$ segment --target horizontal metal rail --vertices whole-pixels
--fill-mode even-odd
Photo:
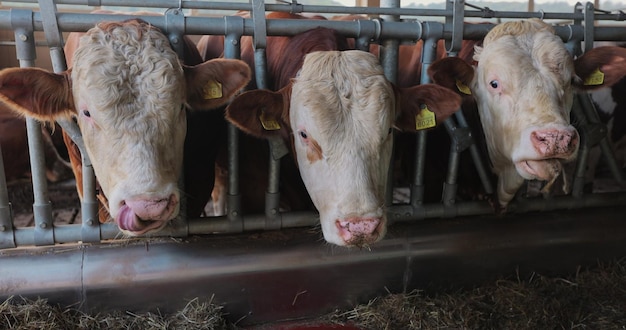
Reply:
[[[211,34],[226,35],[230,45],[243,35],[253,35],[259,47],[264,44],[260,36],[293,35],[320,26],[331,28],[346,36],[358,38],[362,42],[381,42],[403,40],[416,41],[420,39],[430,41],[458,39],[458,35],[462,33],[462,39],[480,39],[491,29],[492,24],[460,24],[461,20],[452,20],[448,23],[392,20],[358,22],[358,21],[269,20],[256,21],[252,18],[239,18],[235,21],[221,17],[177,17],[176,25],[168,24],[166,17],[152,16],[139,16],[167,33],[195,35]],[[157,236],[216,233],[238,233],[244,231],[309,226],[318,224],[318,216],[313,212],[298,212],[274,213],[268,212],[264,215],[246,215],[236,212],[224,217],[189,219],[182,229],[178,224],[165,229]],[[456,176],[456,166],[451,166],[447,178],[446,202],[441,204],[422,204],[423,188],[419,179],[412,188],[411,201],[406,204],[393,204],[388,207],[389,222],[403,222],[434,218],[491,214],[494,210],[485,202],[459,202],[454,200]],[[39,222],[40,216],[36,216],[36,223],[47,227],[18,228],[13,231],[9,204],[6,195],[6,184],[0,180],[0,249],[26,245],[51,244],[50,239],[57,243],[84,242],[87,236],[81,236],[81,225],[49,226],[49,221]],[[622,15],[604,14],[590,15],[589,7],[584,13],[578,5],[572,13],[541,13],[543,19],[554,18],[575,20],[572,24],[555,26],[556,33],[566,42],[579,43],[586,38],[598,41],[621,41],[626,39],[625,27],[587,27],[589,22],[602,20],[615,21],[623,20]],[[573,196],[565,196],[548,199],[535,198],[529,199],[517,198],[508,211],[512,213],[620,205],[626,204],[626,193],[585,194],[578,193]],[[453,10],[417,10],[402,8],[367,8],[326,6],[274,5],[265,4],[265,11],[322,12],[388,15],[443,16],[453,15]],[[64,32],[73,31],[84,32],[101,20],[122,20],[137,16],[75,13],[59,12],[52,16],[56,18],[55,27]],[[44,31],[44,20],[50,22],[50,14],[21,10],[0,10],[0,29],[14,30],[17,18],[32,31]],[[191,8],[198,9],[251,10],[250,4],[200,1],[163,1],[149,1],[149,7],[162,8]],[[73,4],[123,6],[146,6],[146,1],[86,1],[57,1],[58,4]],[[105,224],[99,227],[100,238],[106,240],[121,237],[117,227],[112,224]],[[385,72],[393,72],[397,57],[392,50],[398,43],[390,42],[386,44],[391,52],[384,57]],[[494,17],[522,18],[535,17],[538,13],[495,13]],[[425,141],[419,133],[417,156],[418,167],[423,165]],[[268,211],[276,210],[278,191],[271,190],[267,199],[271,202]],[[229,149],[236,150],[237,145],[236,131],[231,127]],[[476,11],[460,11],[456,8],[457,15],[468,17],[478,17]],[[238,50],[226,47],[227,57],[239,58]],[[236,173],[237,157],[231,153],[229,162]],[[229,194],[229,201],[239,209],[239,200]],[[235,186],[240,182],[237,177],[229,179],[229,184]],[[445,125],[454,133],[457,128],[450,122]],[[487,173],[483,165],[477,164],[479,173]],[[466,126],[462,117],[457,119],[461,128]],[[488,192],[489,182],[483,178],[483,183]],[[26,38],[24,42],[34,44],[33,38]],[[477,154],[476,147],[471,145],[471,153]],[[279,169],[274,163],[273,170],[274,176]],[[43,229],[47,237],[36,234]],[[230,191],[238,194],[240,187]],[[79,138],[77,132],[73,132],[73,138]],[[455,45],[451,45],[450,51],[454,51]],[[262,27],[265,33],[258,31]],[[277,183],[277,177],[271,177]]]

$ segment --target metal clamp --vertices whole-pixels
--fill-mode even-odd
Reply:
[[[586,52],[592,49],[594,45],[595,21],[595,11],[593,3],[587,2],[584,8],[584,49],[582,49]]]
[[[464,18],[464,7],[465,3],[464,0],[450,0],[446,2],[446,10],[452,10],[453,13],[451,17],[446,15],[445,23],[452,26],[452,36],[450,40],[446,40],[445,43],[446,51],[450,53],[457,53],[461,49],[462,45],[463,38]]]
[[[172,8],[167,10],[166,11],[164,16],[165,20],[165,31],[168,36],[171,45],[181,59],[184,58],[184,52],[185,44],[184,40],[185,24],[185,18],[184,14],[182,10],[178,8]]]

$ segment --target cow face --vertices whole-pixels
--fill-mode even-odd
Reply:
[[[366,52],[353,52],[313,53],[307,56],[301,71],[293,83],[290,107],[290,124],[293,130],[295,153],[302,177],[309,193],[320,214],[322,230],[327,241],[336,244],[364,245],[375,242],[385,234],[386,215],[383,210],[385,188],[393,141],[392,128],[395,116],[395,100],[393,87],[385,78],[381,68],[374,57]],[[350,60],[356,64],[349,65]]]
[[[626,74],[625,51],[616,47],[603,47],[591,50],[574,61],[550,26],[537,19],[531,19],[525,21],[507,22],[494,27],[486,36],[482,47],[475,48],[474,60],[478,63],[474,68],[459,58],[446,58],[433,63],[428,72],[435,82],[455,90],[463,90],[464,85],[468,85],[477,106],[494,172],[498,175],[498,201],[501,207],[506,207],[526,178],[548,181],[548,189],[562,171],[562,163],[573,160],[576,156],[579,144],[579,135],[570,124],[570,114],[574,91],[611,86]]]
[[[171,49],[167,37],[143,21],[101,23],[82,37],[73,57],[73,70],[58,75],[35,69],[15,69],[3,71],[0,77],[2,100],[15,110],[45,120],[53,120],[60,116],[76,116],[85,145],[100,185],[108,200],[108,210],[122,231],[134,235],[158,230],[178,215],[180,202],[178,183],[183,159],[183,147],[186,131],[186,104],[197,110],[220,106],[249,81],[250,73],[246,64],[240,61],[219,60],[206,62],[194,67],[186,67],[180,63],[175,52]]]
[[[573,60],[561,41],[554,33],[550,26],[538,20],[530,20],[499,25],[488,34],[482,48],[477,48],[474,58],[478,63],[475,77],[471,86],[475,94],[491,160],[495,171],[507,175],[513,165],[519,177],[531,180],[535,179],[553,182],[562,170],[561,162],[575,159],[579,143],[578,133],[570,123],[570,113],[573,97],[572,79],[575,79]],[[512,193],[502,186],[498,188],[502,196],[507,196]],[[506,204],[506,200],[501,199],[501,203]]]
[[[306,55],[302,68],[291,85],[276,93],[260,90],[247,92],[239,96],[228,106],[226,115],[230,121],[248,133],[261,137],[281,137],[292,145],[303,181],[320,215],[321,226],[326,241],[343,246],[366,246],[380,240],[385,234],[387,221],[384,196],[393,141],[392,127],[415,130],[422,122],[419,116],[425,108],[432,110],[432,123],[441,122],[459,108],[460,96],[444,88],[432,85],[423,85],[405,89],[398,89],[385,79],[382,69],[374,55],[360,51],[320,51]]]

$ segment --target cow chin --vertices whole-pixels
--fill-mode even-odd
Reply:
[[[515,163],[516,170],[524,179],[529,180],[553,181],[562,171],[563,167],[562,168],[561,160],[555,159],[546,159],[542,160],[522,160]]]
[[[338,218],[333,220],[329,219],[321,222],[324,239],[329,243],[340,246],[366,248],[379,241],[385,236],[386,230],[386,217],[369,216],[357,217],[352,217]]]

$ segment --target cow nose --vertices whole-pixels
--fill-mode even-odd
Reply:
[[[380,218],[368,218],[354,217],[352,218],[342,219],[336,220],[336,225],[340,236],[348,246],[354,246],[361,247],[373,243],[378,239],[380,231],[380,227],[383,223]]]
[[[558,129],[551,129],[547,130],[533,131],[531,134],[531,140],[534,147],[541,156],[547,158],[564,158],[572,154],[577,150],[579,138],[577,131],[574,129],[566,129],[562,130]]]
[[[140,220],[145,220],[164,221],[169,220],[175,216],[174,212],[178,202],[177,197],[172,193],[170,196],[162,198],[148,198],[130,199],[125,201],[126,204]]]

